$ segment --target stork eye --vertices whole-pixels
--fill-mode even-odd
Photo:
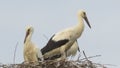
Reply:
[[[30,32],[30,29],[28,29],[28,32]]]
[[[87,13],[83,12],[84,15],[87,15],[85,14]]]
[[[27,33],[29,34],[30,33],[30,29],[28,29]]]

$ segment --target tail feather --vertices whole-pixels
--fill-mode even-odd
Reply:
[[[42,54],[41,49],[37,48],[37,56],[39,61],[44,61],[43,55]]]

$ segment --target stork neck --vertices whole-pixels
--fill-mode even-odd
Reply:
[[[76,37],[74,38],[79,38],[81,35],[84,29],[83,17],[82,19],[82,17],[78,17],[78,22],[74,28],[75,32],[74,30],[74,33]]]
[[[78,23],[79,21],[78,25],[81,26],[79,25],[84,25],[83,22],[84,22],[82,17],[80,16],[78,16]]]
[[[76,26],[77,29],[80,30],[80,31],[84,29],[84,23],[82,22],[84,22],[82,17],[80,16],[78,16],[78,22]]]

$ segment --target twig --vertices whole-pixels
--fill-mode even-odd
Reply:
[[[101,66],[105,65],[108,66],[118,66],[116,65],[110,64],[106,64],[94,63],[95,64]]]
[[[83,53],[86,59],[88,68],[95,68],[95,67],[91,61],[89,60],[88,59],[84,51],[83,52]]]
[[[93,56],[87,57],[88,58],[100,57],[102,55],[97,55]],[[81,58],[83,59],[79,59],[82,60],[87,59],[85,58]]]
[[[79,53],[79,55],[77,59],[78,62],[81,56],[81,53]]]
[[[86,60],[89,61],[84,51],[83,50],[83,55],[84,55]]]
[[[15,60],[16,52],[18,44],[18,42],[17,42],[15,47],[13,59],[13,64],[15,64]]]
[[[110,64],[104,64],[102,65],[112,66],[116,66],[118,65]]]

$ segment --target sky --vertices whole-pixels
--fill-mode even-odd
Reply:
[[[101,55],[101,57],[94,58],[90,59],[92,60],[96,63],[109,64],[116,65],[118,66],[107,66],[110,68],[119,68],[120,62],[120,53],[119,55],[120,49],[120,23],[120,10],[119,5],[120,7],[120,1],[118,0],[93,0],[95,1],[87,0],[18,0],[1,0],[0,3],[0,51],[0,63],[9,64],[9,63],[13,63],[13,57],[16,44],[18,43],[17,48],[15,62],[19,63],[23,62],[23,48],[24,44],[23,43],[25,35],[25,27],[28,25],[32,25],[34,29],[34,33],[32,37],[32,41],[40,48],[44,47],[46,44],[48,40],[47,38],[49,38],[55,33],[59,31],[72,26],[78,23],[77,12],[78,10],[82,9],[86,11],[89,21],[92,27],[91,29],[85,24],[85,29],[82,35],[78,40],[79,46],[82,52],[84,50],[88,57],[89,56]]]

